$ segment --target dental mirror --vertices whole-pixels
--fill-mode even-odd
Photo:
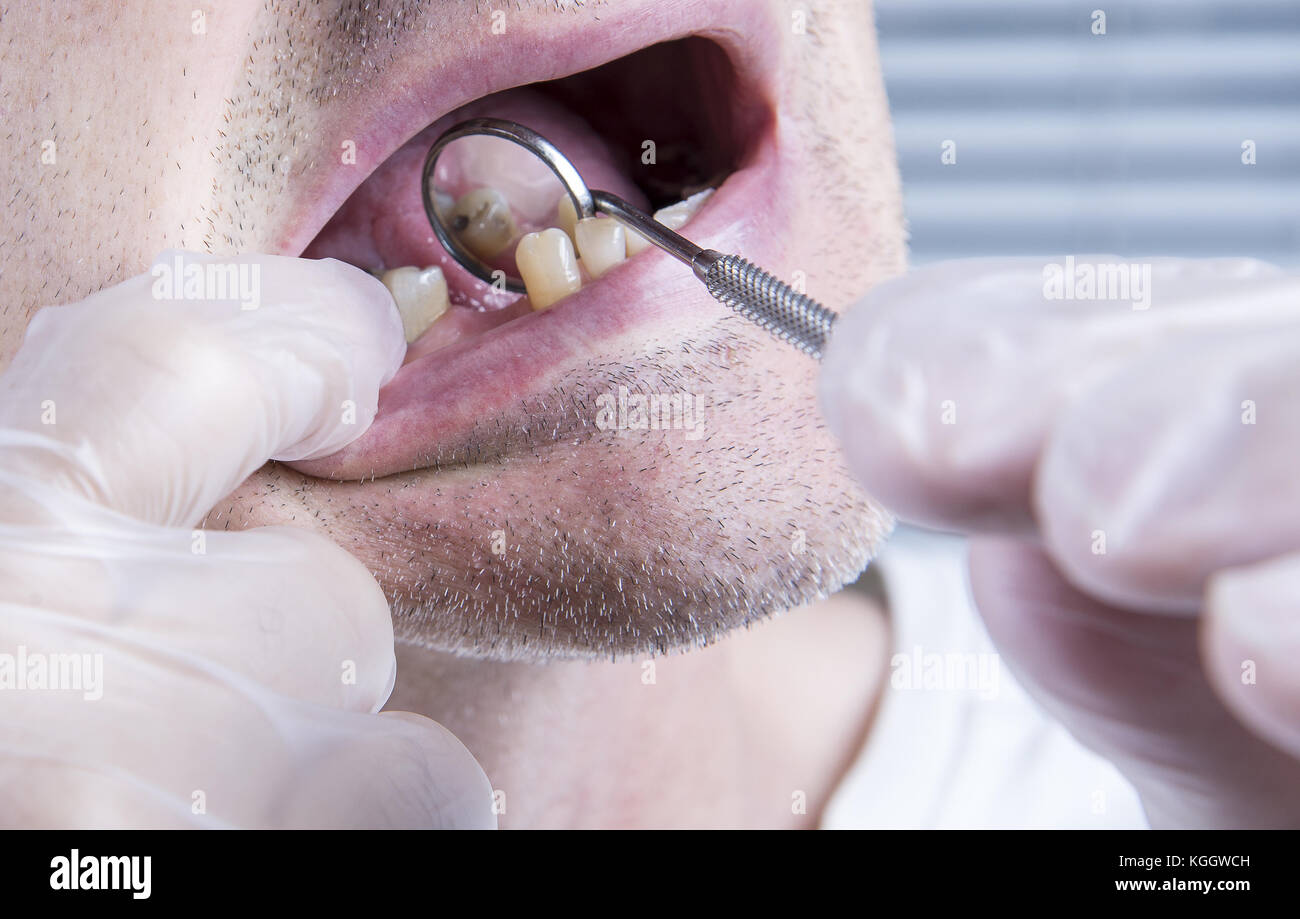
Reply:
[[[570,162],[542,136],[518,123],[489,119],[476,119],[458,124],[439,137],[427,155],[423,172],[424,209],[441,244],[468,270],[482,281],[521,294],[526,290],[514,257],[519,241],[525,234],[563,225],[563,206],[574,220],[595,215],[595,205],[583,179]]]
[[[521,294],[527,292],[516,261],[522,239],[539,232],[542,240],[557,238],[548,229],[556,227],[571,237],[577,221],[604,213],[688,265],[716,299],[803,352],[819,360],[837,314],[739,256],[699,247],[613,193],[589,189],[576,167],[546,138],[520,123],[480,117],[452,126],[433,143],[426,157],[422,174],[422,194],[425,212],[439,241],[464,268],[486,283]],[[528,237],[522,254],[539,244],[539,237]],[[575,259],[572,270],[575,283],[579,272]]]

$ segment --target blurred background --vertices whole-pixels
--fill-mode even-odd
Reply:
[[[884,72],[895,120],[914,264],[973,255],[1050,255],[1110,252],[1129,257],[1152,255],[1248,255],[1290,266],[1300,265],[1300,3],[1295,0],[1087,0],[875,0]],[[1094,9],[1105,11],[1105,35],[1093,35]],[[1245,142],[1253,141],[1255,165],[1243,164]],[[956,162],[946,166],[941,159],[947,140]]]
[[[913,265],[960,257],[1115,253],[1125,260],[1153,256],[1249,256],[1300,269],[1300,0],[874,0],[883,70],[893,112]],[[1002,776],[980,771],[979,762],[1023,762],[1071,749],[1059,762],[1085,763],[1081,788],[1106,788],[1103,810],[1088,809],[1061,825],[1107,825],[1113,814],[1140,814],[1135,793],[1110,765],[1083,752],[1053,721],[1034,722],[1024,712],[1038,707],[1001,669],[1003,684],[995,704],[964,691],[935,702],[923,693],[893,692],[895,719],[907,721],[888,742],[904,752],[888,796],[906,801],[906,783],[941,761],[952,764],[938,825],[962,825],[959,809],[994,787],[1013,797],[1022,790],[1010,764]],[[920,609],[923,617],[891,616],[894,646],[975,655],[994,653],[973,611],[958,612],[956,596],[972,607],[965,561],[966,539],[901,525],[854,587],[888,609]],[[955,710],[974,727],[950,744],[943,732]],[[875,812],[872,825],[915,825],[910,818]],[[1011,739],[997,734],[1002,727],[1035,723],[1034,731]],[[848,789],[843,801],[872,802],[871,792]],[[1096,10],[1105,12],[1105,34],[1093,32]],[[978,745],[986,741],[999,751],[982,760]],[[1066,782],[1058,772],[1044,801]]]

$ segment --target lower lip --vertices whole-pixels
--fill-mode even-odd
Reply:
[[[289,464],[304,474],[331,479],[360,480],[429,468],[472,437],[478,460],[494,459],[490,421],[552,391],[565,374],[589,364],[613,360],[702,335],[729,312],[713,300],[688,266],[655,249],[641,254],[548,309],[526,315],[441,348],[405,364],[380,393],[377,418],[363,436],[340,452],[322,459]],[[775,143],[768,132],[758,140],[750,162],[730,176],[682,232],[695,243],[722,251],[738,251],[761,263],[780,254],[770,246],[787,222],[788,202]]]

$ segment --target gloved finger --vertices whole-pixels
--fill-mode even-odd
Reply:
[[[237,676],[212,667],[200,671],[178,665],[178,656],[139,657],[110,648],[103,653],[103,692],[95,698],[62,692],[0,693],[0,800],[24,803],[0,814],[0,824],[83,827],[396,828],[491,828],[495,825],[490,784],[470,752],[446,729],[420,716],[345,712],[304,703],[246,684]],[[185,705],[158,705],[158,698],[185,699]],[[58,648],[83,648],[63,635]],[[28,654],[46,653],[50,648],[38,643]],[[51,729],[72,722],[77,730]]]
[[[302,749],[309,759],[292,767],[289,784],[262,788],[284,796],[280,801],[262,800],[252,811],[252,815],[274,815],[272,821],[255,824],[271,828],[338,829],[390,828],[409,829],[496,829],[491,783],[474,757],[450,731],[430,719],[408,712],[385,712],[375,716],[342,714],[326,723],[313,723],[311,745]],[[229,776],[213,776],[214,781],[225,782]]]
[[[1239,717],[1268,739],[1300,758],[1300,619],[1300,552],[1269,561],[1219,572],[1211,580],[1207,591],[1203,633],[1204,654],[1211,679],[1220,696]]]
[[[47,826],[64,813],[71,825],[84,826],[93,812],[106,825],[138,826],[173,825],[178,819],[209,826],[381,826],[420,827],[449,822],[482,824],[490,818],[490,793],[481,769],[454,737],[431,723],[326,707],[291,698],[221,661],[194,655],[181,642],[144,646],[110,624],[75,621],[46,609],[34,610],[0,603],[0,620],[9,636],[18,636],[18,665],[28,682],[0,695],[0,801],[23,799],[51,818],[38,821]],[[97,803],[88,801],[90,793],[118,786],[126,793]],[[32,662],[45,662],[45,675],[38,678]]]
[[[182,545],[166,544],[153,558],[135,556],[117,566],[118,592],[130,591],[132,612],[116,633],[122,641],[163,643],[203,660],[219,662],[274,691],[305,701],[357,712],[378,712],[392,692],[397,672],[389,604],[373,575],[360,560],[321,534],[292,526],[269,526],[241,532],[198,532],[184,535]]]
[[[1065,407],[1047,439],[1039,465],[1034,499],[1045,544],[1070,581],[1118,606],[1198,613],[1207,579],[1218,569],[1261,560],[1300,548],[1300,477],[1296,476],[1300,440],[1300,328],[1290,335],[1236,333],[1208,342],[1163,350],[1111,377]]]
[[[1158,260],[1130,264],[1111,256],[1081,257],[1067,265],[1036,259],[979,259],[939,263],[877,286],[838,322],[823,364],[821,390],[823,412],[844,445],[850,464],[871,493],[902,518],[945,529],[967,531],[1017,531],[1032,527],[1031,484],[1041,445],[1065,405],[1120,368],[1146,359],[1157,350],[1235,330],[1293,328],[1300,322],[1300,278],[1255,260]],[[1055,272],[1080,273],[1086,265],[1099,277],[1115,277],[1116,299],[1089,299],[1081,283],[1057,289]]]
[[[85,519],[76,535],[65,531],[27,531],[13,541],[0,526],[0,600],[28,604],[43,611],[36,622],[52,622],[57,628],[100,633],[141,653],[166,653],[191,657],[197,666],[222,666],[274,691],[308,702],[355,711],[377,712],[391,693],[396,671],[391,618],[386,599],[372,575],[360,561],[322,535],[285,525],[238,532],[180,530],[127,521],[114,527],[96,525],[94,516]],[[0,647],[33,646],[32,621],[18,612],[0,622]]]
[[[358,437],[374,418],[380,386],[396,372],[406,349],[400,319],[384,286],[363,271],[333,260],[316,261],[259,255],[231,259],[165,251],[151,271],[71,305],[41,310],[28,328],[24,343],[0,382],[0,452],[6,465],[146,521],[188,526],[269,458],[301,459],[328,455]]]
[[[389,789],[361,795],[358,802],[341,802],[332,824],[348,827],[373,825],[441,829],[496,829],[497,819],[491,784],[475,757],[452,732],[429,718],[411,712],[385,711],[370,722],[380,724],[387,744],[374,743],[357,751],[355,764],[338,769],[318,791],[306,786],[301,793],[302,806],[288,812],[295,825],[325,825],[314,822],[313,799],[332,793],[341,798],[354,783],[356,774],[366,775],[366,766],[393,777]],[[346,736],[340,738],[340,747],[349,753],[358,749],[348,745]]]
[[[1029,540],[979,536],[970,543],[971,593],[1002,660],[1026,689],[1083,744],[1113,762],[1138,789],[1153,827],[1292,827],[1300,816],[1300,793],[1294,759],[1244,726],[1217,696],[1203,668],[1198,645],[1198,622],[1184,617],[1134,615],[1077,590],[1065,580],[1042,548]]]

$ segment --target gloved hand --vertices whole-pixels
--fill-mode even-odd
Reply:
[[[360,562],[321,536],[285,525],[238,532],[195,531],[205,512],[269,458],[296,459],[330,454],[361,434],[374,417],[379,387],[398,369],[404,350],[401,322],[382,284],[345,264],[260,256],[228,262],[186,254],[183,263],[193,273],[230,265],[255,282],[256,309],[226,299],[172,299],[165,276],[142,275],[70,306],[39,311],[0,386],[0,824],[8,826],[105,827],[494,827],[490,787],[480,767],[453,735],[432,721],[407,713],[376,714],[394,686],[395,662],[390,611],[376,582]],[[177,253],[165,253],[156,264],[174,266]]]
[[[1295,826],[1300,824],[1300,277],[1252,260],[1151,261],[1148,309],[1131,288],[1128,300],[1058,299],[1043,259],[946,262],[879,286],[840,322],[825,361],[821,387],[824,410],[867,489],[904,519],[973,535],[970,556],[973,596],[1000,651],[1017,676],[1081,741],[1114,761],[1138,789],[1154,826]],[[1079,258],[1076,264],[1123,264],[1115,257]]]

